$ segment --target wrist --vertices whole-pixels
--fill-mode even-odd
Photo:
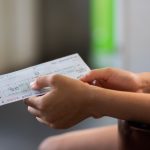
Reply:
[[[93,86],[89,86],[88,89],[88,93],[87,91],[88,95],[88,104],[87,109],[88,107],[88,112],[90,112],[90,116],[96,118],[100,118],[106,115],[106,111],[105,107],[106,109],[107,98],[107,94],[105,93],[108,93],[104,90],[107,90],[99,87]]]

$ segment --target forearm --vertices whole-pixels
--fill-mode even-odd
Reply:
[[[140,76],[141,82],[141,88],[144,93],[150,93],[150,73],[149,72],[146,72],[138,74],[139,78]]]
[[[94,115],[97,117],[102,115],[100,113],[103,111],[103,115],[106,116],[114,117],[119,119],[135,121],[138,121],[146,123],[150,123],[150,115],[149,117],[150,111],[150,95],[148,94],[138,93],[124,92],[111,90],[100,88],[93,88],[94,100],[93,98],[94,108]],[[100,110],[101,108],[102,110]]]

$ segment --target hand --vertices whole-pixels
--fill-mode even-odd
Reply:
[[[138,92],[142,92],[142,88],[141,86],[142,82],[140,78],[139,74],[137,74],[123,70],[119,69],[111,68],[106,68],[102,69],[97,69],[92,71],[88,74],[82,78],[81,77],[81,81],[87,82],[93,85],[94,83],[94,85],[110,89],[122,91]]]
[[[25,102],[28,106],[28,111],[35,116],[36,116],[37,120],[48,125],[49,126],[55,128],[59,128],[61,129],[70,127],[91,116],[90,111],[91,104],[90,94],[91,94],[89,85],[79,80],[72,79],[61,75],[53,75],[51,76],[47,76],[39,77],[32,86],[33,89],[41,89],[45,87],[51,86],[52,88],[50,92],[45,95],[37,97],[33,97],[25,101]]]

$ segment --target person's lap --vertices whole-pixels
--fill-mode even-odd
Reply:
[[[119,141],[118,130],[117,125],[113,126],[103,127],[100,128],[92,129],[81,131],[73,132],[65,134],[59,136],[51,137],[47,138],[42,144],[41,143],[40,150],[119,150]]]

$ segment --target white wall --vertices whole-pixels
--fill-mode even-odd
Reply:
[[[124,52],[123,52],[125,60],[124,61],[126,70],[127,69],[129,69],[133,71],[150,71],[150,0],[124,0],[124,2],[123,2],[125,7],[124,10],[124,19],[125,17],[124,24],[124,35],[125,33],[124,40]]]

